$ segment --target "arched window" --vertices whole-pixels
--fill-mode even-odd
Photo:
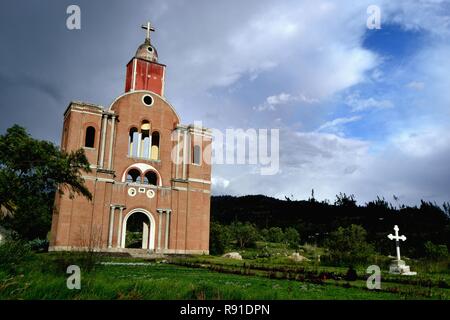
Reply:
[[[134,127],[130,129],[129,136],[129,156],[134,157],[132,156],[136,157],[137,155],[138,143],[137,143],[139,139],[138,138],[139,133],[137,128]]]
[[[151,160],[159,160],[159,151],[160,137],[159,132],[155,131],[152,133],[151,146]]]
[[[95,138],[95,128],[91,126],[90,126],[86,128],[85,141],[85,147],[92,148],[94,148]]]
[[[154,171],[150,171],[146,173],[144,177],[144,184],[155,185],[156,187],[158,179],[157,175]]]
[[[141,172],[139,170],[135,169],[130,169],[127,174],[126,182],[132,183],[135,182],[139,183],[141,182],[140,179]]]
[[[192,158],[193,164],[200,165],[201,163],[201,147],[199,145],[195,145],[193,148],[193,160]]]
[[[139,157],[147,159],[150,158],[150,125],[149,121],[145,120],[144,120],[141,125],[141,144],[140,148]]]

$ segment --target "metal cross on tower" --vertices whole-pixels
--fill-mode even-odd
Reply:
[[[395,236],[391,234],[387,235],[390,240],[395,240],[396,242],[396,246],[397,260],[401,260],[400,253],[400,245],[399,240],[406,241],[406,236],[402,235],[403,236],[399,236],[399,228],[396,224],[394,227],[395,232]]]
[[[143,27],[141,28],[146,30],[146,40],[148,39],[150,42],[150,32],[155,32],[155,30],[152,26],[150,22],[145,23],[147,24],[140,26]]]

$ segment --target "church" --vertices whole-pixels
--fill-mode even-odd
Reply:
[[[211,183],[211,131],[203,127],[181,124],[179,116],[164,94],[166,65],[158,63],[158,53],[150,38],[153,28],[149,22],[141,27],[146,30],[145,42],[138,47],[135,55],[126,66],[125,92],[116,98],[109,107],[76,101],[70,103],[64,114],[61,149],[68,152],[83,148],[90,164],[91,172],[83,172],[83,178],[93,197],[91,201],[81,196],[56,193],[52,219],[50,251],[93,250],[105,252],[130,252],[135,249],[151,253],[176,254],[209,254],[210,201]]]

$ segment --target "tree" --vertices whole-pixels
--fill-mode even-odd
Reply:
[[[443,205],[444,210],[443,210],[448,217],[450,218],[450,202],[444,202]]]
[[[45,238],[50,228],[54,196],[57,190],[61,193],[68,192],[70,197],[79,194],[91,200],[92,196],[85,185],[82,176],[82,171],[90,172],[89,163],[82,149],[68,153],[61,150],[50,142],[33,139],[22,127],[15,125],[7,130],[6,134],[0,136],[0,206],[5,217],[2,222],[6,227],[12,229],[25,239],[33,239],[38,237]]]
[[[230,227],[233,238],[236,241],[239,248],[251,247],[255,245],[255,243],[258,238],[258,234],[255,226],[247,222],[246,223],[238,222],[234,222]]]
[[[339,195],[336,195],[335,205],[339,207],[353,208],[356,207],[356,202],[355,197],[352,193],[352,195],[347,195],[344,193],[339,193]]]
[[[265,241],[269,241],[269,230],[267,228],[263,228],[260,232],[260,234],[261,240]]]
[[[214,222],[212,222],[210,228],[210,254],[223,254],[227,247],[231,237],[230,231],[228,226],[224,225]]]
[[[279,243],[283,242],[284,238],[284,234],[282,229],[278,227],[272,227],[269,229],[268,236],[268,240],[271,242],[275,243]]]
[[[289,227],[285,229],[284,235],[284,239],[285,243],[289,245],[291,247],[295,247],[299,245],[300,241],[300,236],[298,232],[295,228]]]
[[[329,238],[325,241],[325,245],[329,248],[331,258],[334,262],[341,263],[362,263],[366,262],[368,257],[372,255],[374,252],[373,246],[366,242],[367,233],[365,229],[361,226],[353,224],[346,228],[340,227],[335,231],[330,234]]]
[[[447,258],[448,256],[448,249],[446,245],[437,245],[431,242],[432,241],[427,241],[424,246],[425,248],[425,254],[427,258],[434,260],[442,260]]]

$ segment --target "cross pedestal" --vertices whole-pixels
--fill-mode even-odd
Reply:
[[[400,244],[399,240],[406,241],[406,237],[403,235],[399,236],[399,228],[396,224],[394,227],[395,235],[389,234],[388,237],[391,240],[395,240],[396,242],[396,251],[397,259],[392,261],[391,265],[390,266],[389,273],[393,274],[408,275],[414,275],[418,274],[416,272],[412,272],[410,271],[410,267],[406,265],[405,261],[401,260],[400,249]]]

